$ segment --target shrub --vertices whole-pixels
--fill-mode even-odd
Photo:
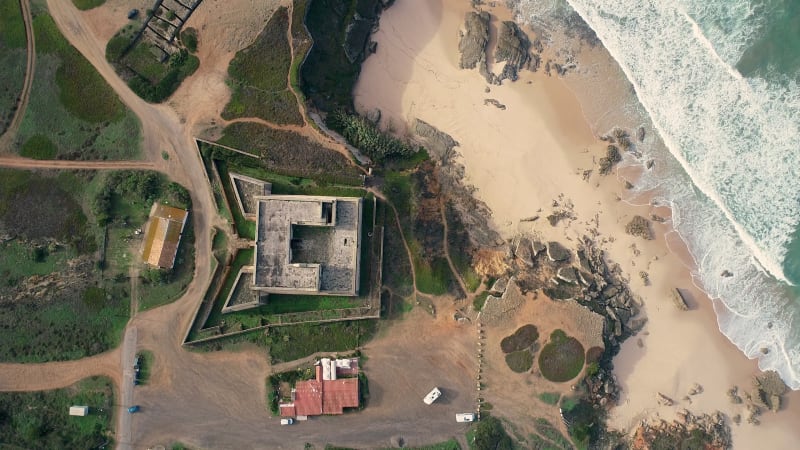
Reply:
[[[560,398],[560,394],[555,392],[543,392],[538,395],[538,397],[541,401],[550,405],[554,405],[558,404]]]
[[[185,47],[190,53],[194,53],[197,51],[198,43],[198,33],[196,29],[189,27],[182,31],[180,35],[180,39],[182,43]]]
[[[473,446],[474,450],[512,450],[514,447],[511,439],[505,430],[500,420],[494,417],[490,416],[479,422],[475,430]]]
[[[331,128],[341,133],[348,142],[362,150],[371,158],[379,162],[390,157],[407,157],[413,155],[417,150],[408,144],[396,138],[382,132],[375,124],[363,117],[348,113],[343,110],[336,110],[329,114],[326,122]]]
[[[546,379],[556,382],[563,382],[571,380],[578,375],[583,367],[585,355],[583,346],[577,339],[567,336],[562,330],[558,329],[551,333],[550,342],[543,347],[539,355],[539,367],[542,374]]]
[[[533,354],[528,350],[521,350],[510,353],[505,356],[506,363],[513,372],[522,373],[529,371],[533,363]]]
[[[519,328],[511,335],[505,338],[501,342],[501,348],[504,353],[510,353],[522,350],[529,350],[539,337],[537,328],[530,323]]]

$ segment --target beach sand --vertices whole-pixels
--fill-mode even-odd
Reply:
[[[760,427],[744,423],[747,413],[743,405],[732,405],[725,393],[733,384],[749,390],[751,377],[758,372],[755,362],[747,359],[718,330],[711,300],[691,285],[691,257],[673,233],[668,247],[664,234],[670,229],[655,223],[656,240],[647,241],[627,235],[623,228],[634,214],[649,216],[652,208],[619,201],[627,194],[618,176],[599,177],[594,161],[602,157],[606,145],[596,137],[607,130],[592,130],[577,99],[591,98],[592,92],[576,92],[581,86],[539,73],[523,72],[518,82],[488,87],[476,70],[459,70],[457,45],[464,14],[472,8],[467,0],[399,0],[381,16],[380,29],[372,37],[378,44],[377,52],[365,61],[355,93],[355,105],[363,111],[380,108],[384,124],[400,134],[406,133],[406,124],[417,117],[450,134],[459,142],[457,162],[465,165],[465,183],[476,187],[476,196],[490,207],[497,230],[507,239],[520,232],[539,234],[543,239],[574,240],[597,228],[597,241],[630,277],[632,290],[643,298],[649,325],[638,335],[626,341],[613,364],[623,392],[620,404],[611,411],[609,426],[629,430],[645,417],[655,414],[670,420],[680,407],[694,412],[742,414],[743,425],[731,425],[736,448],[793,448],[800,432],[794,425],[800,417],[800,398],[795,392],[787,396],[786,411],[762,414]],[[523,223],[522,218],[551,213],[553,200],[571,204],[577,219],[553,228],[544,220]],[[669,293],[673,287],[685,288],[690,295],[691,311],[679,311],[673,304]],[[702,384],[704,393],[691,397],[691,403],[681,400],[694,383]],[[658,406],[657,391],[676,400],[675,407]],[[626,88],[626,82],[610,79],[607,93]],[[512,16],[504,7],[486,8],[503,20]],[[484,103],[484,99],[495,99],[507,107],[505,111]],[[611,61],[601,49],[592,64]],[[647,270],[652,284],[645,287],[638,274]],[[582,179],[583,170],[596,169],[587,182]],[[492,19],[492,28],[496,32],[498,20]]]

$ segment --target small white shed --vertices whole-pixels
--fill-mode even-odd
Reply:
[[[71,406],[69,410],[69,415],[72,416],[87,416],[89,411],[89,407],[87,406]]]

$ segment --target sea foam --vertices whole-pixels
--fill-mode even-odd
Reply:
[[[720,330],[749,357],[758,358],[761,369],[776,369],[791,388],[800,388],[800,337],[791,324],[800,322],[800,311],[788,292],[782,264],[800,216],[800,155],[796,154],[800,136],[800,102],[797,90],[781,88],[759,79],[744,79],[733,65],[761,27],[751,2],[737,0],[720,2],[684,0],[679,2],[616,0],[569,0],[570,5],[593,29],[634,86],[639,99],[667,147],[671,155],[646,154],[666,165],[644,177],[643,186],[658,186],[664,202],[673,205],[673,225],[687,243],[698,264],[696,277],[715,302]],[[734,277],[721,277],[723,270],[734,271]]]

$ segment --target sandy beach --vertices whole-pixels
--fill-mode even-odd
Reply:
[[[585,109],[580,102],[592,97],[584,85],[537,73],[523,72],[518,82],[489,87],[477,71],[458,69],[458,41],[465,14],[472,7],[468,0],[399,0],[381,16],[380,30],[373,35],[379,51],[365,61],[355,93],[355,105],[363,111],[380,108],[384,124],[404,135],[407,123],[417,117],[448,133],[459,142],[457,162],[465,166],[465,183],[476,187],[476,196],[490,207],[496,228],[506,239],[523,232],[568,242],[597,229],[597,241],[606,250],[610,260],[619,263],[631,281],[631,289],[643,299],[648,323],[644,330],[624,343],[613,364],[623,392],[620,404],[611,410],[609,426],[629,430],[643,418],[656,414],[670,420],[680,408],[699,413],[747,414],[744,405],[732,405],[725,392],[734,385],[748,390],[757,371],[756,362],[748,359],[718,331],[712,302],[693,286],[690,274],[691,258],[680,242],[665,225],[655,224],[656,240],[647,241],[627,235],[623,229],[633,215],[651,216],[651,206],[635,207],[622,200],[628,195],[620,179],[612,175],[600,177],[594,162],[602,156],[606,145],[596,137],[609,130],[594,130],[584,113],[597,114],[597,107]],[[800,397],[793,391],[780,414],[764,413],[759,426],[731,424],[735,448],[793,448],[800,434],[794,425],[800,417]],[[544,220],[528,222],[519,219],[551,213],[553,201],[571,205],[577,219],[552,227]],[[669,292],[677,286],[690,293],[690,311],[679,311],[673,304]],[[592,64],[611,64],[610,57],[601,50],[593,50]],[[485,9],[502,20],[512,17],[510,12],[499,6]],[[628,88],[624,80],[609,79],[606,92]],[[659,406],[655,397],[659,392],[675,400],[675,406]],[[695,382],[704,387],[704,393],[682,400]],[[652,283],[645,287],[638,272],[646,270]],[[505,111],[483,101],[491,98],[506,106]],[[595,168],[588,180],[582,178],[584,170]],[[494,33],[498,20],[492,19]]]

